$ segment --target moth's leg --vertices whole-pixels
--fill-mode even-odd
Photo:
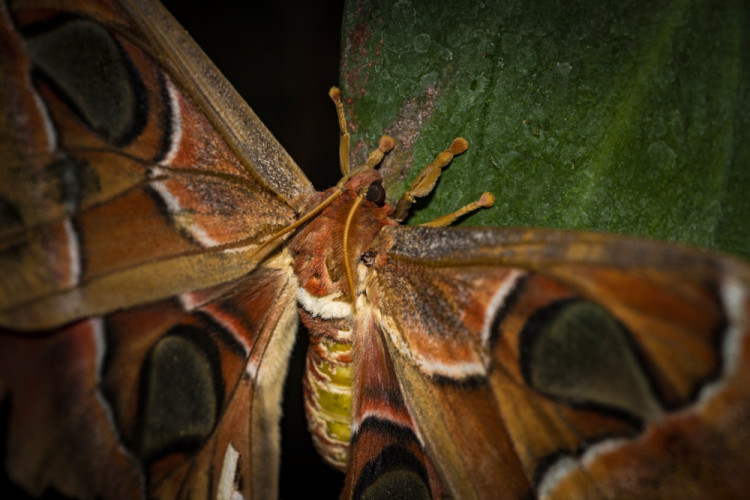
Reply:
[[[371,152],[365,163],[361,165],[358,169],[363,168],[373,168],[381,162],[385,154],[386,154],[392,150],[395,144],[394,139],[387,135],[383,135],[380,139],[378,148]]]
[[[424,168],[398,202],[396,206],[394,217],[397,220],[403,220],[406,216],[410,207],[416,200],[416,198],[424,196],[430,193],[433,189],[441,173],[442,168],[446,166],[452,161],[453,157],[464,152],[468,149],[468,142],[464,139],[459,137],[455,139],[449,147],[438,155],[435,160]]]
[[[452,224],[455,220],[464,215],[482,208],[488,208],[493,206],[495,199],[493,193],[486,192],[481,195],[480,199],[469,204],[452,213],[444,215],[426,223],[420,224],[420,226],[431,227],[444,227]]]
[[[350,172],[349,156],[350,148],[350,136],[348,131],[342,102],[341,101],[340,89],[337,87],[332,87],[329,91],[329,95],[335,104],[341,137],[340,138],[339,152],[340,166],[342,174],[346,177]]]
[[[341,103],[340,89],[336,87],[332,87],[329,92],[329,95],[335,104],[341,137],[339,148],[340,165],[342,173],[346,179],[350,178],[351,169],[349,161],[350,145],[350,136],[347,126],[342,101]],[[357,171],[369,168],[373,168],[381,162],[385,154],[392,150],[394,146],[394,141],[390,136],[384,135],[380,139],[378,148],[371,153],[365,163],[361,165],[356,169]]]

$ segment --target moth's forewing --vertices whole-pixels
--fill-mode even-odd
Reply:
[[[452,494],[483,497],[504,494],[510,498],[532,492],[565,498],[604,495],[672,496],[687,491],[724,498],[740,495],[747,485],[745,467],[750,434],[742,423],[750,416],[748,326],[750,272],[745,264],[714,254],[671,245],[600,234],[521,229],[439,229],[402,227],[385,229],[374,246],[379,256],[372,260],[365,289],[381,325],[406,402],[427,449]]]

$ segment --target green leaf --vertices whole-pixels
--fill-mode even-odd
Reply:
[[[399,198],[419,170],[459,135],[470,142],[470,151],[452,161],[428,201],[418,204],[409,223],[420,223],[453,211],[490,190],[498,198],[494,208],[482,210],[463,221],[468,225],[537,226],[608,231],[683,242],[750,256],[750,195],[750,18],[746,1],[570,2],[357,0],[349,2],[344,17],[341,82],[357,160],[362,160],[384,132],[395,137],[398,146],[382,166],[391,200]]]

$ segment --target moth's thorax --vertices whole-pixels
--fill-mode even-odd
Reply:
[[[356,267],[362,256],[383,227],[398,224],[390,217],[394,209],[388,204],[379,205],[365,199],[354,209],[359,194],[366,192],[370,185],[381,180],[380,176],[375,170],[368,170],[353,177],[344,187],[344,191],[330,206],[309,222],[293,237],[288,246],[294,259],[293,266],[299,280],[298,300],[301,320],[311,334],[304,383],[306,414],[316,447],[325,460],[335,467],[342,469],[346,466],[350,438],[353,368],[352,363],[353,303],[346,272],[345,258],[349,260],[356,286]],[[325,192],[312,195],[309,205],[313,207],[340,188],[332,188]]]
[[[375,237],[384,226],[398,224],[391,217],[394,208],[387,204],[380,206],[365,199],[353,213],[349,226],[348,242],[346,252],[344,248],[344,233],[351,210],[359,193],[367,190],[368,186],[381,180],[380,176],[375,170],[368,170],[352,178],[344,187],[344,192],[326,209],[303,227],[293,238],[288,246],[294,257],[294,268],[301,284],[310,295],[319,298],[338,294],[339,300],[351,304],[352,300],[349,293],[344,261],[345,257],[350,260],[350,264],[354,267]],[[310,205],[315,205],[335,192],[338,188],[332,188],[323,193],[316,193],[312,196]]]

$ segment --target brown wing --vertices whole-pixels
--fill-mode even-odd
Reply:
[[[281,389],[297,324],[296,305],[296,280],[288,267],[276,269],[263,266],[241,281],[97,317],[80,320],[53,332],[32,335],[4,332],[0,337],[0,398],[9,402],[5,468],[11,479],[36,496],[50,488],[73,498],[228,498],[236,490],[246,498],[272,498],[276,496],[279,452],[278,433]]]
[[[358,316],[356,327],[357,336],[353,347],[355,360],[355,376],[353,385],[352,420],[352,431],[346,479],[341,498],[391,498],[395,496],[414,499],[423,498],[440,498],[448,495],[433,462],[424,450],[424,441],[407,407],[380,328],[372,314],[363,309]]]
[[[364,291],[372,315],[378,319],[409,413],[449,493],[456,498],[516,498],[536,495],[551,498],[691,497],[736,498],[746,491],[750,408],[750,348],[747,343],[750,273],[748,266],[720,256],[674,246],[605,235],[539,230],[386,227],[368,255],[369,268]]]
[[[253,114],[164,9],[147,1],[129,5],[127,10],[109,2],[52,4],[28,1],[0,9],[0,106],[3,111],[0,121],[0,285],[0,324],[13,328],[30,329],[47,328],[90,315],[100,314],[235,279],[253,268],[264,255],[256,252],[263,241],[295,219],[300,196],[313,191],[309,183]]]
[[[159,3],[152,0],[131,0],[123,3],[123,7],[129,11],[149,41],[156,49],[154,56],[160,60],[165,67],[169,68],[202,110],[240,160],[247,171],[291,207],[299,211],[314,188],[305,175],[227,80],[223,76],[187,33]]]
[[[0,281],[0,399],[7,414],[5,469],[10,477],[33,495],[51,488],[73,497],[230,497],[236,491],[253,498],[275,497],[277,482],[279,397],[288,353],[296,327],[295,300],[296,282],[283,255],[270,259],[271,248],[258,251],[268,237],[295,220],[300,201],[312,190],[309,182],[202,53],[161,7],[149,2],[61,2],[41,0],[0,4]]]

